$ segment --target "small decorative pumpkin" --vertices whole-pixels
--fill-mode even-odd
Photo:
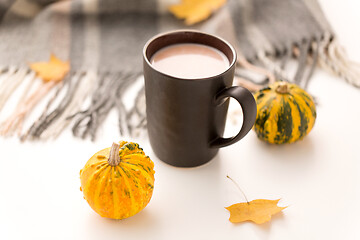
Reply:
[[[143,209],[149,202],[152,196],[154,183],[154,165],[150,158],[144,154],[143,150],[136,143],[121,141],[119,144],[113,143],[112,147],[104,149],[98,152],[90,158],[84,167],[80,172],[81,186],[80,190],[82,190],[85,198],[93,210],[103,217],[115,219],[123,219],[134,215]]]
[[[286,82],[278,81],[255,93],[255,97],[257,104],[258,111],[254,128],[257,135],[260,139],[273,144],[291,143],[301,139],[309,133],[313,127],[316,117],[316,111],[314,102],[311,96],[305,91],[296,85]]]

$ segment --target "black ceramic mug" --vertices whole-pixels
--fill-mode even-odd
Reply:
[[[201,32],[189,30],[181,30],[164,33],[156,36],[147,42],[143,50],[143,61],[145,84],[147,124],[149,139],[154,152],[159,159],[171,165],[181,167],[193,167],[201,165],[211,160],[221,147],[227,146],[240,140],[250,131],[255,121],[257,109],[255,100],[250,92],[246,89],[238,86],[232,87],[236,61],[236,52],[230,44],[221,38]],[[167,46],[181,43],[196,43],[212,47],[221,51],[229,60],[229,67],[223,72],[214,76],[194,80],[175,77],[158,71],[151,64],[151,58],[157,51]],[[243,124],[238,134],[230,138],[223,137],[229,101],[229,97],[236,99],[242,107],[243,113]]]

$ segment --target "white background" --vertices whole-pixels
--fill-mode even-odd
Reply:
[[[56,141],[48,142],[27,142],[22,144],[15,138],[8,139],[0,138],[0,239],[175,239],[329,239],[360,239],[360,206],[360,144],[359,140],[360,132],[360,90],[318,69],[309,86],[309,92],[317,97],[318,101],[316,124],[312,132],[302,141],[294,144],[281,146],[271,146],[260,141],[252,130],[243,141],[221,150],[217,157],[204,166],[190,169],[175,168],[161,162],[154,155],[146,138],[131,140],[138,141],[155,163],[156,177],[153,198],[147,207],[140,213],[128,219],[117,221],[100,217],[88,206],[80,191],[79,171],[93,154],[102,148],[109,147],[113,141],[119,140],[117,121],[115,113],[109,118],[105,127],[101,129],[98,140],[94,143],[73,138],[69,130]],[[360,1],[320,0],[329,20],[352,59],[360,63]],[[261,225],[251,223],[233,224],[228,221],[229,213],[224,207],[244,200],[243,196],[225,176],[230,176],[237,181],[250,200],[259,198],[282,199],[280,204],[290,206],[280,214],[273,217],[272,221]],[[227,132],[235,132],[238,127],[229,126]]]

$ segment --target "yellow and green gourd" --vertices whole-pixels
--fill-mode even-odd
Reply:
[[[316,117],[316,110],[314,102],[311,96],[305,91],[296,85],[288,82],[277,81],[265,88],[256,92],[254,96],[256,100],[258,110],[256,120],[254,127],[256,133],[259,138],[269,143],[276,144],[291,143],[301,139],[310,132],[314,125]]]
[[[112,147],[104,149],[98,152],[90,158],[84,167],[80,172],[81,186],[80,190],[83,191],[84,197],[93,210],[103,217],[115,219],[123,219],[134,215],[143,209],[149,202],[152,196],[154,183],[154,164],[150,159],[136,143],[121,141],[119,144],[113,143]]]

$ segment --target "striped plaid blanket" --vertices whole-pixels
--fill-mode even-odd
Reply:
[[[0,0],[0,117],[4,118],[0,128],[0,135],[9,136],[18,133],[22,140],[57,138],[65,129],[71,129],[76,137],[95,139],[98,130],[110,111],[115,108],[119,116],[119,130],[122,135],[134,134],[137,130],[146,128],[145,104],[143,87],[139,90],[132,106],[125,105],[123,94],[137,81],[141,81],[142,67],[142,49],[145,42],[156,33],[183,28],[197,29],[223,37],[234,45],[239,55],[237,74],[238,83],[255,90],[277,79],[292,81],[305,88],[315,68],[319,66],[332,72],[355,86],[359,86],[359,69],[348,60],[344,51],[340,46],[319,5],[316,0],[228,0],[227,4],[216,12],[207,20],[192,26],[187,26],[168,12],[168,7],[175,1],[156,0],[16,0]],[[57,84],[45,86],[28,67],[29,62],[47,61],[51,53],[62,59],[71,61],[71,71],[64,80]],[[21,89],[18,106],[12,113],[2,111],[10,98],[18,90]],[[41,101],[47,101],[36,120],[24,129],[24,122],[28,121],[28,116]],[[295,74],[291,75],[287,69],[289,60],[296,61],[297,67]]]

